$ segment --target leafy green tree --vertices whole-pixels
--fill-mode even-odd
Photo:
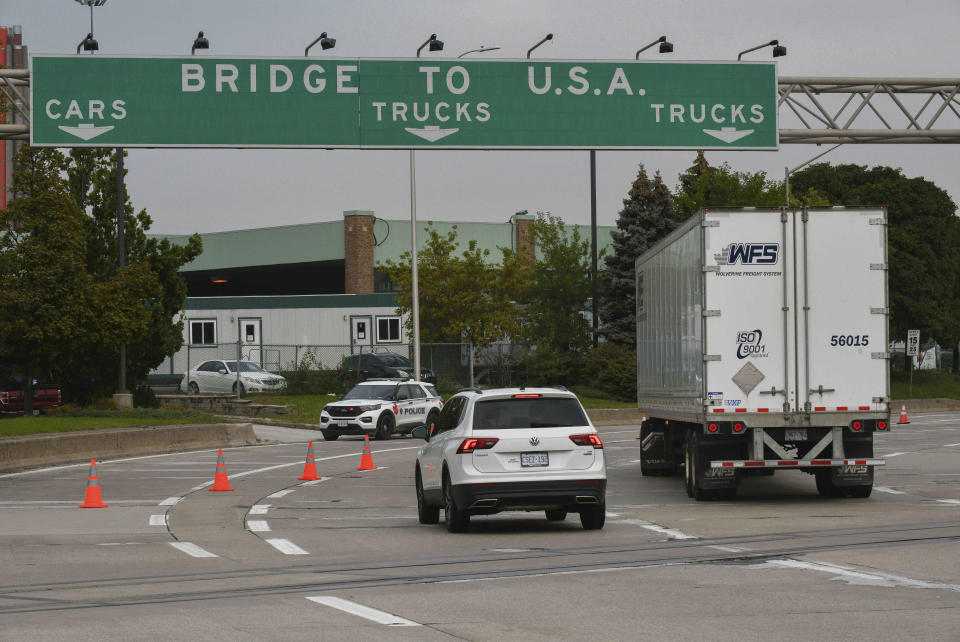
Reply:
[[[612,251],[604,257],[605,269],[601,272],[598,285],[601,293],[599,309],[601,321],[600,331],[607,340],[631,346],[635,345],[636,323],[635,260],[653,245],[672,231],[682,221],[674,205],[674,199],[658,173],[651,181],[642,164],[632,184],[617,221],[617,230],[612,232]]]
[[[709,166],[702,152],[698,152],[697,158],[693,166],[680,176],[680,184],[675,195],[676,205],[683,220],[705,207],[750,206],[781,206],[784,202],[784,188],[782,183],[768,180],[764,172],[750,173],[734,171],[727,163],[717,167]]]
[[[851,206],[886,205],[888,213],[889,291],[891,312],[890,325],[891,339],[905,338],[907,328],[920,329],[922,336],[935,338],[940,344],[955,349],[960,341],[960,257],[956,250],[960,243],[960,221],[956,216],[956,205],[945,191],[921,177],[908,178],[901,170],[883,166],[868,167],[850,164],[833,166],[820,162],[793,175],[792,183],[801,191],[815,189],[833,204]],[[955,357],[954,370],[959,366]]]
[[[568,229],[560,218],[541,211],[532,225],[536,256],[529,265],[529,276],[518,296],[522,306],[522,338],[537,346],[528,361],[528,372],[533,379],[542,383],[569,383],[576,380],[584,354],[591,342],[590,325],[584,315],[590,286],[590,242],[582,238],[577,227]]]
[[[180,315],[187,292],[186,282],[179,273],[180,268],[201,253],[202,247],[199,235],[193,234],[184,246],[173,245],[166,239],[148,238],[147,233],[153,222],[145,210],[135,211],[124,189],[124,226],[125,265],[148,271],[155,278],[156,288],[141,302],[148,314],[148,328],[127,341],[127,367],[128,381],[136,383],[144,380],[148,372],[159,365],[167,355],[174,354],[183,344],[183,322]],[[107,149],[77,149],[71,151],[66,174],[70,190],[81,211],[85,232],[86,269],[96,281],[108,280],[118,273],[116,151]],[[105,346],[96,359],[87,354],[80,360],[68,364],[69,370],[62,375],[71,379],[75,390],[86,390],[87,397],[101,394],[115,385],[119,360],[119,346]]]
[[[17,196],[0,218],[0,285],[4,298],[0,311],[0,358],[19,366],[26,384],[35,376],[53,373],[55,377],[65,363],[95,357],[95,350],[124,341],[130,341],[147,330],[148,312],[143,304],[156,290],[155,279],[146,266],[134,266],[107,279],[94,279],[85,268],[85,238],[82,220],[62,175],[67,160],[56,150],[34,148],[24,145],[18,153],[13,189]],[[27,413],[32,410],[31,386],[25,385]],[[73,389],[64,379],[66,397],[72,395]]]
[[[469,240],[466,249],[457,253],[460,246],[456,225],[444,236],[428,222],[426,243],[418,251],[418,283],[421,338],[423,342],[470,342],[477,346],[483,346],[511,335],[516,331],[515,293],[510,289],[516,280],[497,266],[489,263],[489,250],[481,249],[475,240]],[[389,259],[377,267],[387,275],[397,288],[398,314],[410,314],[412,307],[411,254],[405,251],[396,261]],[[510,265],[519,266],[515,260]]]

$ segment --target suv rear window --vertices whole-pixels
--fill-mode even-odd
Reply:
[[[585,426],[588,422],[577,399],[566,397],[540,397],[538,398],[518,398],[477,401],[474,406],[473,429],[478,430],[539,428]]]
[[[377,399],[390,400],[395,394],[397,390],[397,383],[389,383],[387,384],[362,384],[358,385],[353,388],[343,396],[342,400],[359,399]]]

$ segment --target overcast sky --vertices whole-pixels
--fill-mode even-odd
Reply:
[[[451,58],[473,48],[498,46],[500,51],[479,55],[518,59],[549,31],[555,38],[537,50],[535,57],[568,60],[632,59],[635,51],[665,33],[676,51],[663,57],[652,47],[643,59],[734,61],[739,51],[777,37],[789,52],[778,61],[780,76],[960,77],[960,0],[673,0],[668,2],[512,0],[325,0],[111,0],[94,10],[94,27],[101,54],[187,55],[197,31],[203,29],[210,42],[209,56],[302,56],[303,48],[325,30],[338,41],[334,51],[322,54],[318,45],[310,54],[343,57],[410,57],[433,31],[446,43],[445,51],[423,56]],[[348,150],[193,150],[130,149],[127,162],[128,188],[135,207],[148,209],[158,233],[206,232],[340,219],[344,210],[366,209],[391,220],[410,217],[408,154],[404,151]],[[417,209],[420,220],[504,221],[517,210],[549,211],[571,223],[589,223],[589,156],[587,151],[424,151],[417,154]],[[30,53],[71,54],[89,29],[89,9],[71,0],[0,0],[0,24],[21,25]],[[948,191],[955,202],[960,202],[960,146],[919,145],[844,145],[823,158],[833,163],[881,164],[902,168],[907,176],[923,176]],[[598,152],[598,220],[612,226],[640,163],[661,174],[671,188],[696,155],[693,151]],[[738,171],[764,171],[781,180],[785,166],[795,167],[827,148],[793,143],[776,152],[708,152],[710,164],[728,163]],[[769,48],[748,55],[753,60],[770,60]],[[956,116],[948,115],[950,129],[960,129]]]

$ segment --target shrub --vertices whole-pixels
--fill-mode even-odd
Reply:
[[[116,402],[111,398],[104,398],[95,402],[88,407],[96,410],[116,410],[117,406]]]
[[[133,401],[134,407],[141,408],[160,408],[160,402],[153,390],[147,385],[141,385],[136,387],[133,393]]]
[[[637,360],[635,350],[627,346],[607,342],[601,344],[587,353],[584,360],[582,383],[596,388],[613,398],[624,401],[636,401],[636,382]]]

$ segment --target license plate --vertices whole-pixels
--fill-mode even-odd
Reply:
[[[791,442],[792,441],[807,441],[807,429],[786,429],[785,441]]]
[[[521,467],[534,467],[549,466],[549,457],[548,453],[521,453]]]
[[[337,426],[340,427],[346,427],[348,426],[348,422],[346,421],[337,421]]]

